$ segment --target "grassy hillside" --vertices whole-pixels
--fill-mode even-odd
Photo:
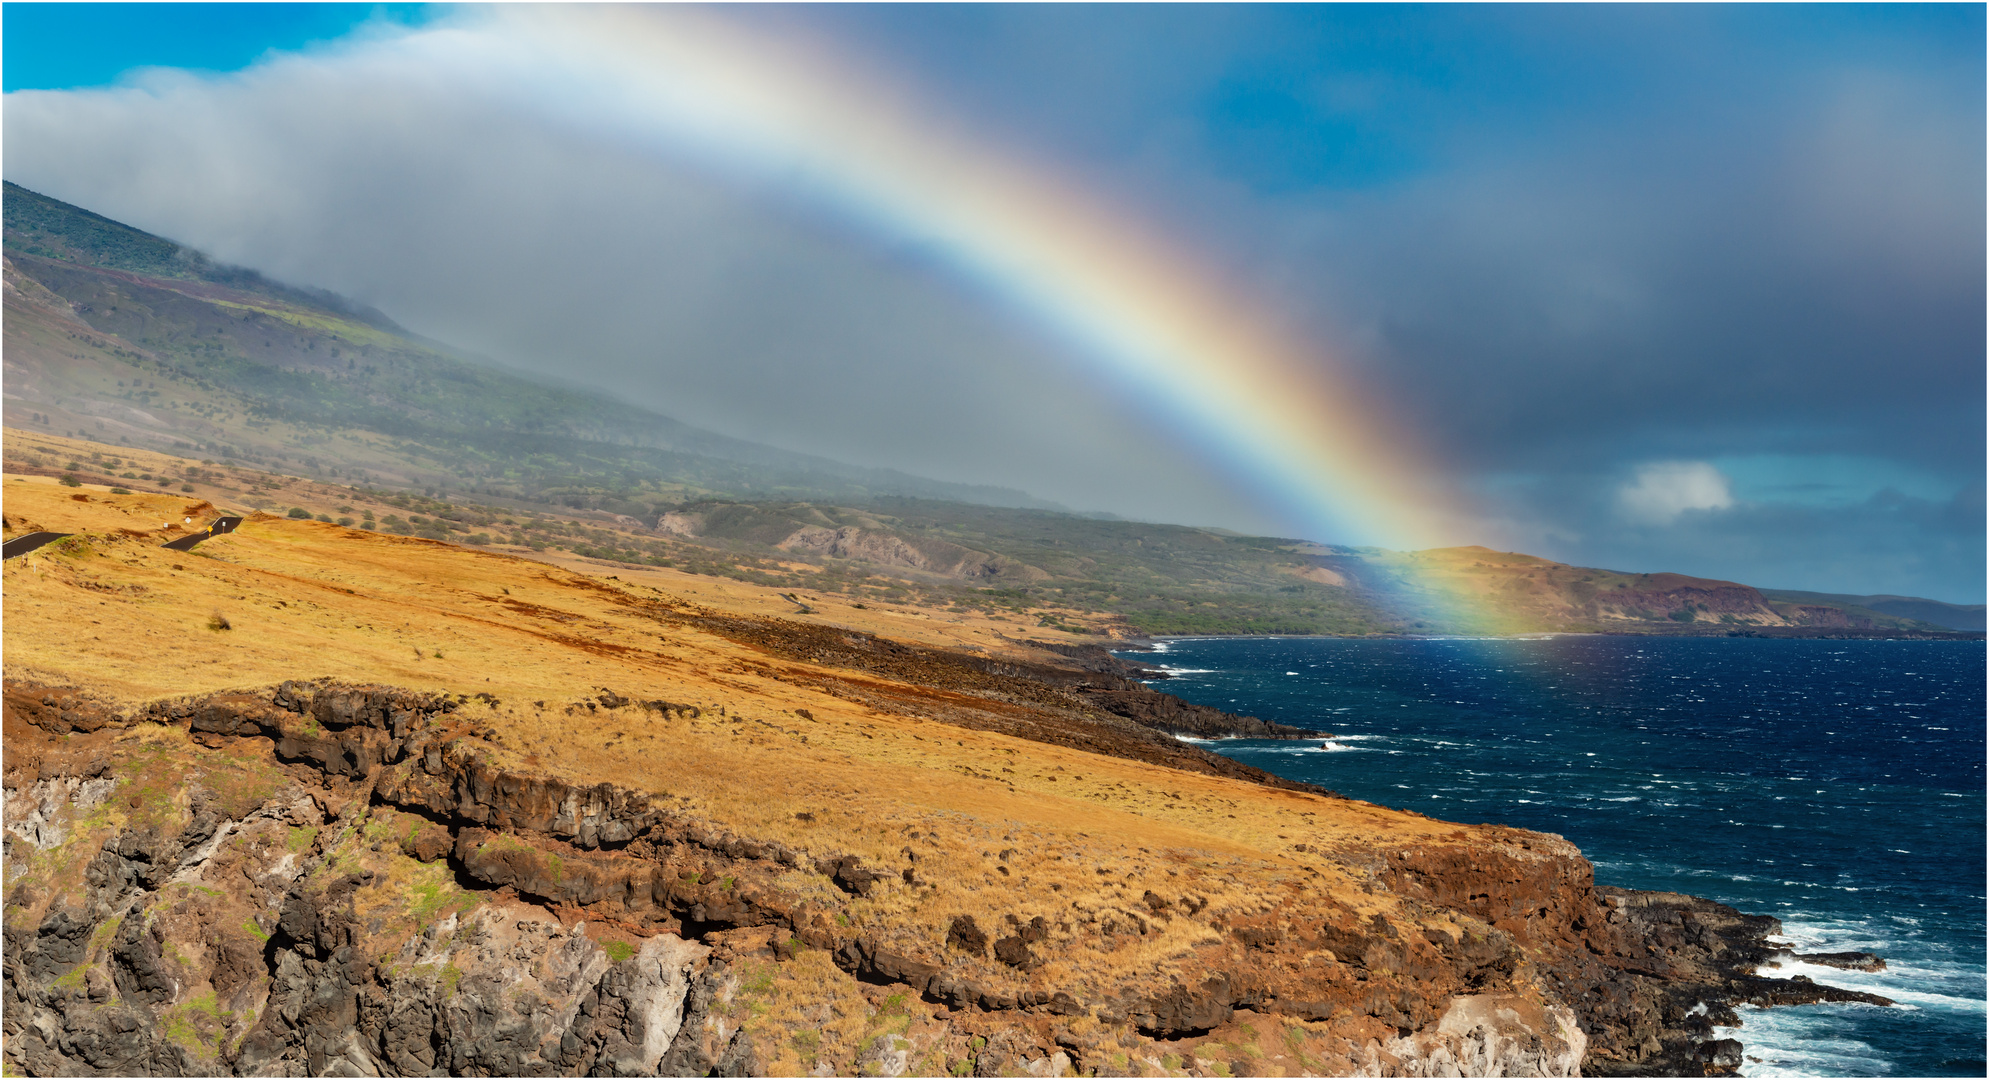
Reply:
[[[1907,619],[1959,631],[1981,631],[1985,628],[1985,605],[1957,605],[1929,599],[1885,594],[1877,595],[1832,594],[1800,591],[1763,589],[1763,594],[1772,601],[1791,604],[1834,607],[1872,617]]]
[[[862,469],[722,437],[590,392],[541,385],[408,334],[375,310],[224,266],[172,242],[10,184],[5,186],[5,392],[10,426],[37,434],[32,468],[96,469],[122,479],[156,476],[260,510],[294,508],[383,530],[631,565],[674,567],[887,604],[912,600],[986,613],[1042,633],[1085,635],[1665,632],[1928,630],[1966,623],[1969,611],[1909,598],[1766,595],[1739,583],[1589,569],[1479,547],[1403,554],[1067,514],[1012,491],[940,483],[885,470]],[[169,456],[132,470],[129,447]]]
[[[285,286],[68,204],[7,184],[4,199],[8,289],[8,398],[49,419],[43,428],[162,448],[172,446],[324,476],[548,501],[662,499],[711,494],[748,498],[813,497],[851,501],[892,494],[1047,507],[1020,492],[927,480],[889,470],[863,469],[720,436],[598,394],[541,384],[413,338],[379,313],[328,294]]]

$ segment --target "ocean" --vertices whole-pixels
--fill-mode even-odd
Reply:
[[[1196,703],[1332,733],[1330,744],[1228,739],[1206,745],[1240,761],[1365,800],[1464,822],[1493,822],[1562,834],[1584,850],[1602,884],[1686,892],[1782,919],[1786,940],[1800,952],[1871,950],[1886,959],[1887,971],[1869,974],[1798,964],[1781,973],[1886,995],[1900,1007],[1827,1005],[1741,1010],[1746,1076],[1985,1075],[1985,650],[1982,642],[1563,636],[1539,639],[1179,639],[1127,657],[1176,673],[1157,687]]]

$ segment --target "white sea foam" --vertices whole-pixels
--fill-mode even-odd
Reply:
[[[1311,740],[1306,740],[1299,743],[1258,749],[1253,748],[1253,753],[1285,754],[1312,754],[1322,752],[1348,752],[1353,751],[1376,752],[1371,748],[1355,747],[1340,745],[1330,741],[1322,745]]]
[[[1845,970],[1791,958],[1780,958],[1763,965],[1762,974],[1778,978],[1807,977],[1818,983],[1885,996],[1907,1009],[1918,1007],[1950,1011],[1989,1012],[1989,1002],[1980,997],[1935,992],[1924,987],[1961,979],[1966,973],[1960,965],[1928,964],[1889,960],[1887,969],[1881,973]],[[1830,950],[1835,951],[1869,951],[1865,950]]]
[[[1842,1021],[1840,1006],[1765,1009],[1743,1006],[1740,1010],[1743,1028],[1714,1028],[1715,1038],[1740,1038],[1744,1047],[1740,1076],[1757,1077],[1876,1076],[1890,1072],[1890,1064],[1868,1044],[1859,1040],[1831,1036]]]

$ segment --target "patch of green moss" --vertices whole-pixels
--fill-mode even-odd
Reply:
[[[555,854],[548,853],[546,857],[548,868],[553,880],[557,884],[563,882],[563,861]]]
[[[453,876],[444,863],[421,865],[411,873],[413,878],[408,887],[410,913],[419,922],[425,924],[439,917],[447,910],[465,911],[475,907],[479,901],[478,897],[457,887]]]
[[[52,987],[68,990],[76,990],[85,987],[85,974],[89,965],[85,963],[80,965],[51,982]]]
[[[108,919],[98,927],[92,935],[90,943],[86,952],[86,957],[92,958],[113,939],[121,926],[123,916],[119,915]]]
[[[260,941],[267,943],[272,936],[263,930],[253,919],[246,919],[242,928]]]
[[[286,846],[291,853],[301,853],[308,850],[319,834],[319,829],[315,827],[301,826],[291,826],[288,830]]]
[[[219,1006],[215,993],[211,990],[180,1005],[167,1009],[161,1014],[160,1019],[168,1037],[189,1051],[202,1056],[211,1057],[217,1055],[224,1026],[224,1017],[230,1015]]]
[[[613,963],[625,962],[635,954],[636,950],[632,945],[626,942],[612,940],[603,943],[602,947]]]

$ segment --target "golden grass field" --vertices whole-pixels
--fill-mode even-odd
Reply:
[[[544,560],[261,514],[186,554],[158,547],[215,512],[197,495],[110,494],[105,486],[61,487],[52,478],[6,476],[8,536],[33,529],[79,532],[79,539],[6,562],[4,578],[7,676],[75,684],[125,703],[317,677],[496,696],[496,707],[475,701],[463,714],[494,729],[498,753],[515,767],[593,783],[604,780],[689,799],[716,823],[775,838],[806,839],[792,812],[807,809],[877,822],[877,855],[897,857],[901,829],[966,811],[992,839],[1026,828],[1061,850],[1147,848],[1203,851],[1218,859],[1263,860],[1301,874],[1293,842],[1331,843],[1342,830],[1426,835],[1451,827],[1357,803],[1286,793],[876,711],[793,682],[832,670],[778,661],[718,637],[660,625],[643,606],[676,605],[839,626],[938,647],[999,648],[1003,624],[961,613],[853,608],[838,598],[803,596],[818,613],[803,616],[774,589],[663,570],[588,571],[581,560]],[[656,714],[575,707],[602,690],[704,706],[704,719],[658,719]],[[217,614],[231,629],[209,628]]]
[[[825,891],[857,929],[943,940],[950,917],[967,912],[992,929],[1006,917],[1092,920],[1133,909],[1145,892],[1200,896],[1232,918],[1250,918],[1303,898],[1403,918],[1395,897],[1364,887],[1357,868],[1376,847],[1476,841],[1481,831],[1350,800],[1282,790],[1057,747],[869,706],[820,688],[863,676],[779,658],[668,619],[669,612],[714,612],[811,622],[940,647],[1003,650],[1002,623],[952,611],[855,609],[837,598],[802,595],[816,613],[799,615],[780,590],[670,571],[596,567],[262,514],[186,553],[159,547],[217,513],[207,494],[113,494],[106,485],[61,486],[53,477],[5,475],[6,536],[44,529],[78,534],[4,564],[5,677],[78,688],[118,706],[317,677],[477,696],[451,717],[456,730],[485,732],[495,764],[523,773],[628,787],[721,829],[814,851],[854,854],[873,866],[914,868],[918,884],[845,900],[819,875],[795,869],[780,883],[798,896]],[[1050,944],[1037,977],[1076,990],[1100,982],[1163,989],[1197,947],[1219,942],[1205,922],[1177,918],[1108,955]],[[599,707],[602,691],[698,706],[702,715]],[[823,979],[856,986],[817,956]],[[900,699],[934,693],[905,686]],[[147,738],[186,740],[170,729]]]

